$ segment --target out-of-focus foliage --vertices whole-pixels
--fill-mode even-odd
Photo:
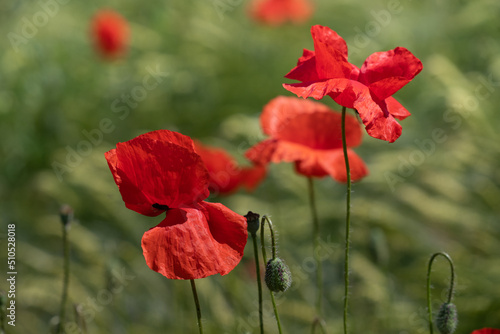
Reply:
[[[132,37],[128,55],[114,62],[102,60],[92,48],[89,32],[90,19],[103,3],[96,1],[54,1],[4,1],[0,6],[0,175],[1,263],[5,265],[7,224],[15,223],[17,236],[17,322],[11,333],[48,333],[51,320],[58,312],[62,286],[61,228],[57,212],[62,203],[73,206],[76,220],[70,230],[71,252],[70,304],[79,304],[90,333],[188,333],[196,331],[195,311],[188,282],[168,280],[147,268],[139,244],[143,233],[162,219],[143,217],[125,208],[103,155],[117,143],[148,131],[163,128],[175,130],[213,145],[224,147],[243,162],[243,151],[263,138],[257,118],[263,105],[278,95],[291,95],[280,86],[304,48],[313,49],[309,29],[312,24],[328,25],[346,39],[350,49],[350,61],[359,66],[370,53],[405,46],[424,62],[424,70],[396,96],[413,115],[402,122],[404,135],[393,145],[364,136],[364,144],[356,150],[370,168],[370,176],[354,185],[353,201],[351,333],[422,333],[426,331],[425,274],[428,257],[435,251],[446,251],[454,258],[458,278],[455,299],[460,321],[457,332],[468,333],[479,327],[500,327],[500,265],[500,183],[499,160],[500,49],[498,23],[500,2],[492,0],[460,1],[345,1],[317,0],[315,17],[303,26],[264,27],[248,20],[244,1],[113,1],[105,3],[129,20]],[[271,215],[279,233],[280,256],[286,260],[295,279],[291,289],[278,298],[282,323],[287,333],[307,333],[314,314],[314,263],[312,259],[311,222],[307,201],[306,180],[295,174],[291,165],[272,165],[268,179],[253,193],[240,192],[228,197],[211,197],[243,215],[249,210]],[[231,274],[197,281],[206,333],[258,333],[257,298],[251,243],[242,262]],[[332,334],[342,332],[344,186],[324,178],[316,182],[323,243],[326,323]],[[449,269],[445,262],[437,261],[433,275],[434,310],[445,300]],[[266,332],[277,333],[266,298]],[[74,319],[68,304],[68,321]],[[21,37],[12,44],[13,33]],[[54,163],[65,170],[54,171]]]

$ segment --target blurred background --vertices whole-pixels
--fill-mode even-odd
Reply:
[[[425,290],[427,262],[432,253],[445,250],[455,260],[457,279],[455,299],[460,319],[457,333],[469,333],[481,327],[500,327],[500,202],[500,117],[497,110],[500,103],[500,2],[492,0],[461,1],[362,0],[314,0],[315,13],[302,24],[265,25],[249,17],[247,0],[199,0],[132,2],[109,1],[105,4],[128,20],[131,37],[127,52],[112,61],[97,54],[90,33],[92,16],[104,7],[97,1],[18,1],[0,3],[0,237],[1,270],[7,273],[7,224],[16,224],[17,265],[16,327],[7,326],[7,333],[49,333],[61,301],[63,253],[59,209],[64,202],[73,208],[75,220],[69,233],[71,268],[67,322],[75,321],[72,305],[76,303],[87,321],[87,333],[197,333],[195,310],[188,281],[169,280],[147,268],[140,245],[143,232],[159,223],[161,217],[147,218],[125,208],[104,158],[105,151],[140,134],[157,129],[171,129],[227,150],[245,165],[244,151],[264,138],[257,120],[264,104],[278,95],[290,95],[280,84],[291,81],[282,77],[295,65],[304,48],[314,49],[309,29],[314,23],[328,26],[345,38],[350,50],[349,61],[359,66],[371,53],[405,46],[423,62],[424,70],[395,96],[413,115],[402,122],[403,134],[393,145],[364,135],[364,143],[355,150],[367,163],[371,175],[354,185],[352,208],[352,283],[350,311],[351,333],[415,334],[427,332]],[[279,235],[279,254],[289,265],[295,280],[290,290],[278,298],[281,319],[285,333],[308,333],[314,314],[314,269],[306,179],[296,174],[291,164],[271,165],[267,178],[252,194],[242,190],[229,196],[211,196],[209,200],[220,202],[242,215],[249,210],[271,216]],[[250,241],[241,264],[227,276],[214,276],[197,281],[206,333],[258,333],[255,269]],[[325,315],[329,333],[342,333],[343,257],[345,186],[326,178],[316,181],[324,260]],[[449,275],[449,264],[438,258],[432,275],[434,311],[445,300]],[[278,333],[269,306],[269,295],[265,293],[266,333]],[[157,86],[145,89],[144,79],[156,72]],[[333,101],[325,98],[323,102],[339,110]],[[3,278],[0,287],[5,291],[8,285]]]

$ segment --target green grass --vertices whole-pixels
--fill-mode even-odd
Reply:
[[[363,145],[356,150],[370,168],[370,175],[354,186],[352,209],[352,275],[350,313],[351,333],[426,333],[425,283],[427,261],[432,252],[447,251],[456,263],[457,289],[455,298],[460,320],[457,334],[488,326],[500,328],[500,265],[500,214],[499,131],[500,50],[498,25],[499,3],[493,0],[420,2],[401,0],[399,10],[362,48],[357,42],[376,12],[389,9],[387,1],[316,1],[316,15],[304,26],[260,27],[246,17],[247,2],[238,4],[221,19],[211,1],[192,1],[112,2],[107,5],[121,13],[131,24],[132,42],[126,57],[113,63],[100,60],[89,41],[89,21],[101,3],[69,1],[16,52],[7,38],[10,32],[20,33],[24,18],[31,20],[41,7],[38,2],[12,1],[1,5],[0,24],[0,176],[1,262],[5,264],[7,224],[15,223],[17,236],[17,327],[7,327],[7,333],[48,333],[51,319],[58,314],[62,285],[62,245],[58,209],[63,202],[73,206],[76,220],[70,230],[71,273],[67,319],[73,319],[72,303],[80,304],[90,333],[195,333],[198,327],[189,282],[168,280],[147,268],[140,245],[142,234],[161,219],[144,217],[125,208],[103,155],[117,143],[154,129],[172,129],[211,144],[226,148],[242,162],[244,150],[263,138],[258,121],[260,110],[272,97],[291,94],[282,88],[283,76],[294,66],[303,48],[313,49],[309,29],[312,24],[325,24],[343,36],[354,51],[349,60],[359,66],[369,54],[403,45],[423,61],[425,70],[395,96],[413,115],[402,122],[404,135],[393,145],[365,136]],[[295,174],[291,165],[271,165],[269,176],[254,193],[240,192],[229,197],[214,198],[242,215],[250,210],[271,216],[279,235],[279,253],[288,263],[296,282],[287,293],[278,298],[281,321],[286,333],[307,333],[314,314],[311,227],[307,201],[307,180]],[[257,298],[252,251],[250,242],[240,265],[226,277],[216,276],[197,281],[206,333],[258,333]],[[330,333],[342,333],[344,186],[325,178],[316,184],[320,223],[325,247],[325,316]],[[116,112],[112,103],[141,84],[150,67],[169,73],[136,107]],[[87,139],[83,132],[97,130],[104,118],[110,130],[58,180],[52,163],[66,164],[67,146],[76,150]],[[433,276],[434,310],[445,300],[449,268],[445,262],[437,259]],[[266,333],[277,333],[266,294]],[[91,306],[92,298],[98,300],[96,309]],[[428,155],[418,147],[424,142]],[[386,178],[399,177],[390,185]]]

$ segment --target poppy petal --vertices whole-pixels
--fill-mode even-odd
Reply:
[[[171,279],[195,279],[202,278],[219,273],[224,275],[230,272],[240,261],[243,255],[243,250],[247,240],[246,219],[228,209],[224,205],[201,202],[193,207],[187,207],[169,210],[164,220],[158,225],[152,228],[143,235],[142,242],[143,253],[147,264],[151,269]]]
[[[264,107],[264,111],[261,115],[261,121],[263,129],[267,129],[266,133],[277,139],[299,144],[315,149],[330,149],[342,147],[341,128],[341,113],[332,110],[323,104],[308,100],[303,100],[291,97],[279,97],[272,100]],[[361,129],[356,118],[347,114],[346,122],[347,145],[351,147],[357,146],[361,143],[362,133]]]
[[[243,168],[240,172],[240,182],[248,191],[252,191],[262,182],[265,177],[267,173],[267,168],[263,165],[255,165],[251,167]]]
[[[117,148],[106,153],[106,158],[111,171],[118,186],[123,199],[127,207],[139,213],[150,216],[156,216],[164,210],[157,208],[164,206],[171,208],[200,201],[208,196],[208,173],[199,155],[194,152],[193,145],[190,138],[177,133],[164,130],[151,132],[126,142],[117,144]]]
[[[334,179],[339,182],[345,183],[347,182],[347,178],[345,162],[343,151],[339,149],[334,151],[327,154],[323,154],[320,160],[321,164],[325,171]],[[351,178],[352,182],[357,181],[368,175],[368,170],[365,164],[361,158],[352,150],[348,149],[347,151],[348,155]]]
[[[417,58],[408,50],[402,47],[398,47],[392,50],[384,52],[378,52],[371,55],[365,61],[360,70],[359,81],[368,86],[372,92],[381,100],[388,98],[412,80],[423,68],[421,61]]]
[[[328,94],[337,103],[348,108],[352,108],[357,110],[366,128],[367,133],[371,136],[378,139],[394,142],[402,134],[402,129],[400,125],[389,112],[384,112],[380,105],[375,102],[367,86],[359,82],[346,79],[332,79],[324,81],[311,83],[285,84],[283,85],[286,89],[304,98],[311,97],[319,99]],[[391,106],[395,104],[390,100]]]
[[[314,43],[314,47],[316,58],[316,71],[320,79],[343,78],[349,78],[353,69],[351,65],[347,60],[347,45],[343,38],[339,36],[336,32],[325,26],[316,25],[311,28],[311,32]]]
[[[388,111],[391,115],[399,120],[402,120],[411,115],[409,111],[400,104],[396,99],[392,97],[388,97],[385,101],[386,106]]]
[[[272,136],[274,136],[282,130],[290,120],[299,115],[307,113],[312,113],[317,111],[330,112],[330,108],[320,103],[309,100],[283,96],[278,96],[267,103],[264,107],[260,117],[261,126],[265,134]]]
[[[297,66],[292,69],[289,73],[285,75],[286,78],[296,80],[303,82],[314,81],[318,81],[320,80],[316,71],[316,63],[315,52],[305,49],[303,51],[303,56],[299,58]]]
[[[498,329],[488,328],[484,328],[482,329],[473,331],[471,334],[500,334],[500,330]]]

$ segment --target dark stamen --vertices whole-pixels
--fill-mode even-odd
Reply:
[[[151,206],[154,208],[160,210],[165,210],[165,211],[169,210],[169,207],[166,205],[162,205],[160,204],[156,203]]]

